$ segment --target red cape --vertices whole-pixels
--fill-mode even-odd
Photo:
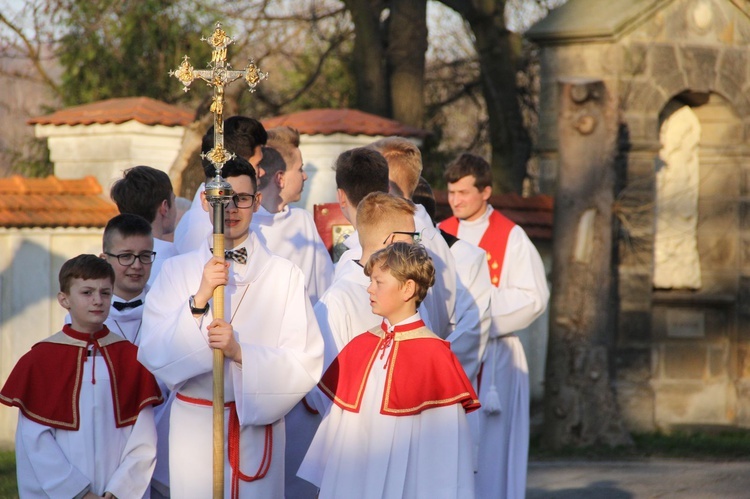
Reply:
[[[395,333],[387,367],[388,371],[380,412],[385,415],[406,416],[418,414],[427,409],[460,403],[468,413],[480,407],[478,398],[461,365],[450,349],[449,343],[441,339],[420,323],[421,327]],[[387,341],[387,334],[379,327],[355,337],[347,344],[324,374],[319,385],[320,389],[341,408],[353,412],[359,412],[367,380],[375,358],[380,352],[381,345]]]
[[[118,428],[134,424],[140,411],[147,405],[158,405],[163,402],[162,394],[152,374],[136,360],[137,348],[125,339],[112,333],[106,328],[92,335],[77,332],[67,324],[63,330],[37,344],[18,361],[0,393],[0,404],[18,407],[27,418],[43,425],[66,430],[78,431],[80,425],[79,410],[79,397],[82,384],[91,380],[83,378],[84,362],[93,361],[93,357],[87,357],[88,346],[93,344],[103,354],[98,360],[106,363],[109,372],[116,424]]]

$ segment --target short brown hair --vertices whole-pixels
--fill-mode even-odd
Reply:
[[[413,217],[416,211],[416,207],[411,201],[383,192],[373,192],[364,197],[357,207],[356,220],[356,224],[360,233],[367,232],[367,228],[390,223],[394,216],[400,214],[407,216]]]
[[[156,218],[158,208],[165,199],[171,208],[173,188],[169,176],[164,172],[155,168],[141,165],[125,170],[122,178],[116,181],[111,187],[110,196],[117,206],[120,213],[129,213],[138,215],[146,219],[149,223],[153,223]]]
[[[106,252],[110,251],[114,235],[118,234],[123,238],[127,238],[135,236],[152,236],[152,227],[144,218],[138,215],[126,213],[118,215],[109,220],[104,230],[103,237],[103,251]]]
[[[412,142],[402,137],[389,137],[376,141],[369,146],[382,154],[387,161],[389,169],[389,177],[400,189],[407,198],[411,199],[413,193],[418,183],[423,167],[421,153],[418,147]]]
[[[472,153],[464,152],[451,162],[446,168],[444,174],[444,179],[448,184],[457,182],[462,178],[471,175],[475,176],[475,185],[480,192],[487,187],[492,185],[492,172],[489,163],[482,157]]]
[[[103,279],[108,278],[113,284],[115,279],[114,271],[111,265],[105,260],[92,254],[82,254],[65,262],[61,268],[58,278],[61,292],[68,294],[72,283],[73,279],[82,279],[86,280],[95,279]]]
[[[283,172],[286,170],[288,164],[276,148],[269,146],[263,146],[263,156],[258,166],[263,169],[265,173],[259,180],[259,190],[265,189],[273,179],[275,174],[280,171]]]
[[[386,270],[403,285],[411,278],[415,283],[416,306],[420,305],[426,296],[428,289],[435,283],[435,268],[427,251],[422,245],[415,243],[396,242],[372,254],[365,266],[364,271],[369,278],[376,264],[382,270]]]
[[[339,155],[335,163],[335,179],[337,187],[345,193],[350,203],[355,207],[368,194],[374,192],[388,192],[388,164],[384,157],[375,150],[363,147],[359,147],[345,151]]]

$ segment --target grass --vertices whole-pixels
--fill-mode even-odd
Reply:
[[[617,447],[595,446],[580,448],[569,447],[556,451],[551,451],[543,446],[540,437],[532,437],[530,449],[530,459],[600,459],[617,460],[655,457],[668,458],[681,458],[715,460],[750,460],[750,431],[735,430],[690,432],[676,432],[668,434],[659,433],[633,434],[634,447]]]
[[[13,451],[0,451],[0,498],[16,498],[18,497],[15,467],[15,455]]]

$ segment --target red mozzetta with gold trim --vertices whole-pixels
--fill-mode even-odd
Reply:
[[[79,398],[82,384],[95,382],[95,378],[83,380],[84,362],[96,362],[97,356],[87,357],[88,346],[101,353],[99,361],[104,361],[109,372],[116,426],[120,428],[134,424],[140,411],[148,405],[156,406],[163,402],[161,392],[152,374],[136,360],[137,348],[125,339],[110,332],[106,327],[93,335],[78,332],[66,325],[63,330],[35,345],[16,364],[0,394],[0,404],[18,407],[27,418],[45,426],[66,430],[77,431],[80,425]]]
[[[467,413],[480,408],[478,398],[455,355],[451,352],[449,343],[441,339],[424,326],[422,320],[409,325],[399,326],[391,334],[378,327],[357,336],[347,344],[325,373],[319,385],[320,389],[342,409],[352,412],[359,412],[368,377],[377,356],[382,355],[388,343],[393,342],[386,365],[388,372],[380,412],[385,415],[400,416],[416,415],[427,409],[461,403]]]

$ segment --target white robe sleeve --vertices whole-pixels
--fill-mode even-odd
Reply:
[[[42,425],[28,419],[19,410],[19,415],[16,438],[17,475],[19,479],[18,488],[21,497],[39,495],[43,493],[50,497],[74,497],[89,490],[91,483],[89,479],[69,461],[55,439],[56,429]]]
[[[451,344],[451,349],[458,358],[470,380],[475,382],[487,342],[491,323],[490,310],[490,301],[494,287],[492,286],[485,251],[478,247],[458,239],[451,248],[456,263],[457,279],[456,304],[451,323],[453,330],[447,339]]]
[[[315,233],[316,238],[313,242],[313,256],[312,275],[308,276],[307,282],[308,294],[314,306],[330,285],[333,281],[334,269],[332,261],[328,251],[317,233]]]
[[[174,257],[166,262],[149,293],[150,299],[145,301],[140,345],[138,351],[138,360],[171,389],[185,381],[198,375],[213,371],[213,355],[208,343],[205,327],[211,322],[210,311],[207,316],[197,319],[190,312],[188,301],[191,291],[188,283],[193,281],[199,283],[201,269],[194,269],[187,265],[180,266],[180,257]],[[197,273],[190,279],[186,274]]]
[[[322,373],[324,348],[323,340],[304,286],[305,275],[295,266],[291,266],[288,274],[274,276],[281,282],[289,283],[286,289],[286,296],[277,296],[281,300],[285,300],[283,308],[286,312],[281,321],[277,343],[274,347],[240,342],[242,353],[242,365],[231,363],[238,417],[241,425],[264,425],[277,421],[290,411],[320,380]],[[251,330],[263,326],[263,319],[259,316],[257,322],[236,327],[248,327],[250,331],[238,331],[240,339],[243,335],[251,336]]]
[[[549,297],[546,275],[542,260],[538,252],[523,230],[519,227],[514,227],[510,234],[503,263],[503,268],[499,287],[494,289],[491,301],[491,311],[493,323],[493,332],[497,331],[500,334],[506,334],[525,328],[541,315],[546,308]]]
[[[132,498],[142,497],[149,487],[156,462],[156,449],[157,437],[154,419],[154,409],[151,405],[141,410],[129,436],[121,458],[121,463],[108,482],[105,491],[110,492],[119,498],[134,497]]]

